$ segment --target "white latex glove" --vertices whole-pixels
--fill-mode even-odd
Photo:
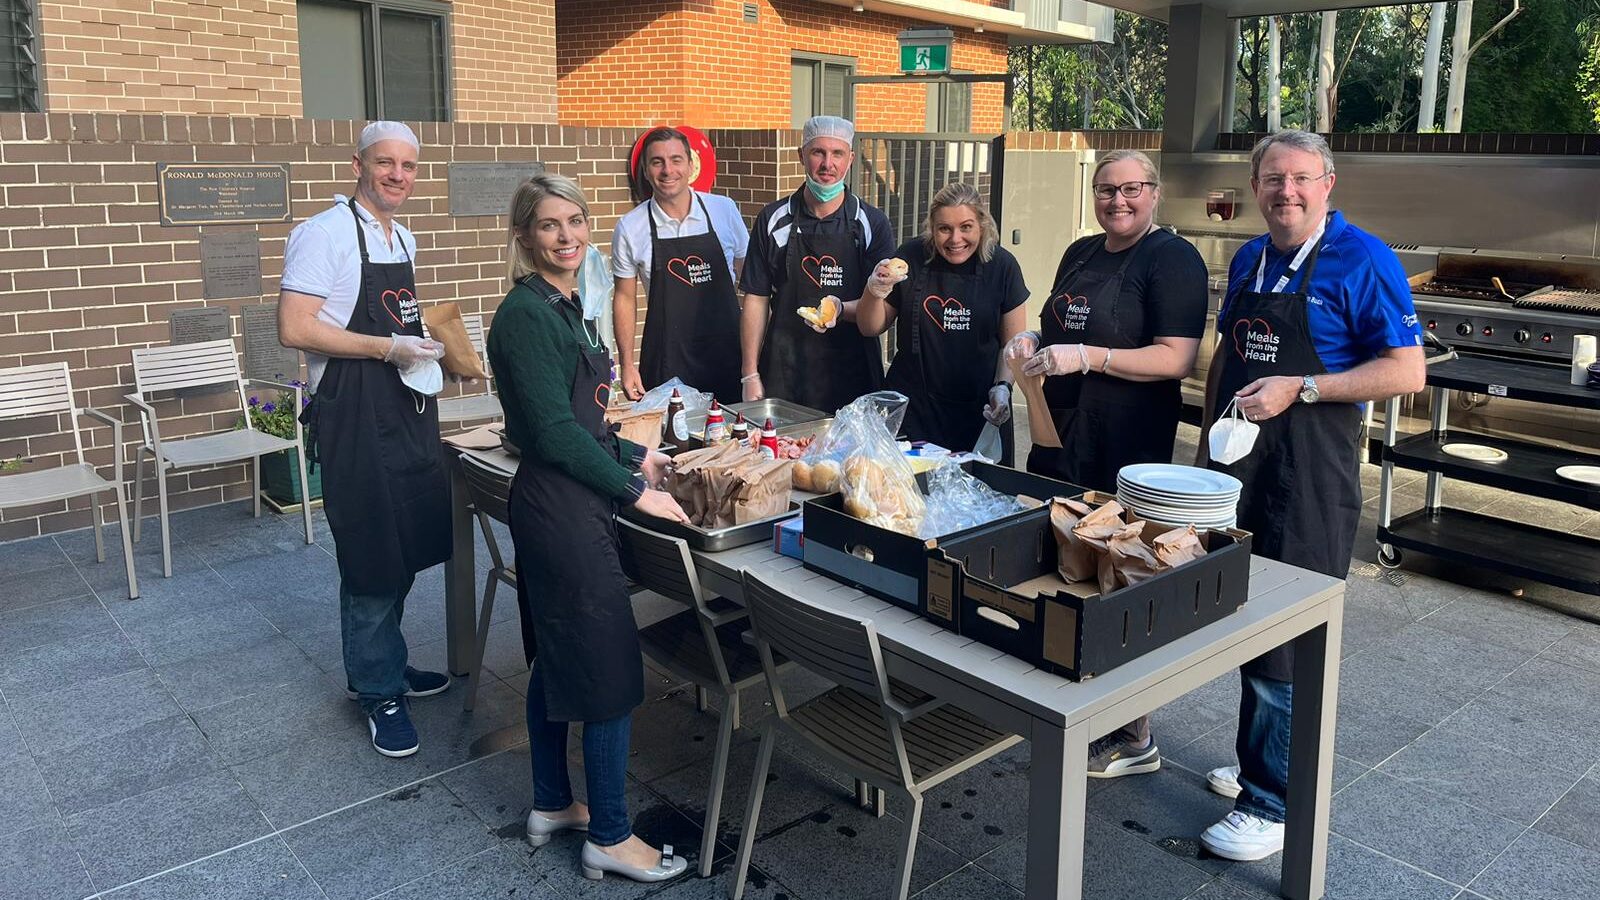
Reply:
[[[888,271],[888,260],[884,260],[877,265],[868,280],[866,286],[866,291],[881,300],[887,298],[896,284],[906,279],[908,275],[894,275]]]
[[[442,358],[444,354],[443,344],[427,339],[409,335],[391,334],[392,343],[383,360],[402,370],[410,369],[430,361],[436,361]]]
[[[983,415],[986,420],[998,426],[1003,424],[1011,418],[1011,387],[1005,383],[999,383],[992,387],[988,394],[988,401],[983,410]]]
[[[1007,343],[1003,349],[1003,356],[1008,359],[1025,359],[1032,356],[1038,351],[1040,338],[1036,332],[1030,331],[1021,331],[1015,335]]]
[[[1043,375],[1050,376],[1079,374],[1084,371],[1085,358],[1078,344],[1055,344],[1041,349],[1029,358],[1023,367],[1023,374],[1028,376]]]

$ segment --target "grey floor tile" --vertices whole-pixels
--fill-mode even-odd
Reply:
[[[1371,649],[1344,660],[1341,665],[1339,702],[1340,710],[1339,723],[1341,730],[1345,730],[1345,719],[1367,710],[1383,723],[1379,745],[1365,750],[1341,747],[1339,751],[1367,763],[1371,753],[1397,738],[1401,723],[1408,722],[1424,729],[1440,722],[1479,696],[1477,692],[1445,676],[1418,672],[1395,664],[1391,658],[1376,655]],[[1347,740],[1358,737],[1352,733]]]
[[[82,862],[58,824],[50,824],[0,837],[0,896],[38,900],[77,900],[93,893],[95,889]]]
[[[1258,900],[1262,895],[1258,892],[1245,890],[1232,884],[1222,877],[1218,878],[1204,885],[1201,889],[1190,895],[1184,900]]]
[[[1582,772],[1600,758],[1600,719],[1573,709],[1567,697],[1559,695],[1560,688],[1552,687],[1549,695],[1541,698],[1527,697],[1514,698],[1492,691],[1462,708],[1442,723],[1477,736],[1487,742],[1504,743],[1526,735],[1537,735],[1541,751],[1541,761],[1553,768]]]
[[[51,536],[38,537],[0,543],[0,580],[6,580],[29,571],[67,564],[69,560]]]
[[[1177,900],[1188,896],[1208,882],[1213,875],[1185,857],[1189,846],[1176,844],[1160,847],[1148,843],[1135,833],[1113,824],[1092,819],[1086,824],[1084,853],[1084,900]],[[1007,843],[976,860],[977,865],[1016,890],[1025,890],[1026,837]]]
[[[473,711],[467,713],[462,707],[462,686],[435,697],[414,699],[410,704],[411,717],[418,731],[421,748],[415,758],[427,772],[437,772],[527,741],[526,700],[502,682],[494,681],[480,684]]]
[[[1516,824],[1374,771],[1363,777],[1334,797],[1331,827],[1341,835],[1366,846],[1382,848],[1385,854],[1459,884],[1465,884],[1516,838],[1522,829]]]
[[[180,715],[182,711],[152,670],[143,669],[79,684],[63,690],[11,702],[17,729],[34,753],[47,756],[88,741],[115,741],[117,736],[146,724]]]
[[[980,897],[996,900],[1008,900],[1022,897],[1022,893],[1001,881],[975,865],[968,865],[915,895],[916,900],[969,900]]]
[[[373,900],[480,900],[487,897],[503,898],[507,900],[561,900],[560,896],[513,853],[503,847],[495,846],[430,873],[416,880],[379,895]]]
[[[119,886],[261,837],[271,828],[238,783],[225,771],[153,790],[98,809],[67,817],[65,824],[72,842],[90,869],[91,877],[102,889]]]
[[[1600,629],[1575,629],[1543,652],[1541,658],[1583,669],[1595,673],[1600,673]]]
[[[1485,592],[1475,592],[1464,596],[1423,619],[1424,624],[1496,645],[1531,653],[1540,653],[1572,632],[1572,619],[1512,597],[1490,595]]]
[[[517,747],[479,759],[440,775],[439,780],[491,829],[504,838],[515,840],[524,832],[527,812],[532,808],[532,782],[529,745],[523,743]],[[582,785],[574,783],[575,792]]]
[[[1329,837],[1325,900],[1452,900],[1461,889],[1460,885],[1450,883],[1414,867],[1387,857],[1332,833]],[[1277,897],[1281,871],[1281,854],[1262,861],[1232,865],[1223,876],[1224,880],[1260,896]]]
[[[697,870],[691,866],[690,871],[657,893],[651,894],[652,900],[727,900],[731,883],[732,860],[731,856],[724,859],[708,878],[699,878]],[[851,889],[847,886],[808,884],[804,894],[780,882],[755,865],[749,869],[744,897],[750,900],[828,900],[846,895]],[[609,883],[615,885],[617,880],[613,877]]]
[[[116,624],[99,600],[92,595],[53,602],[0,613],[0,658],[31,649],[54,644],[71,639],[86,640],[117,629]]]
[[[317,673],[287,683],[269,686],[249,695],[194,711],[190,713],[221,760],[231,764],[292,749],[308,741],[326,738],[347,738],[353,742],[368,739],[367,726],[357,713],[357,705],[343,693],[343,679]]]
[[[0,598],[0,612],[22,609],[69,598],[89,595],[93,592],[71,563],[64,561],[59,565],[27,570],[14,574],[4,579],[6,591]]]
[[[1088,814],[1208,872],[1218,871],[1222,865],[1218,860],[1200,857],[1198,838],[1202,831],[1223,817],[1233,806],[1232,801],[1212,793],[1205,787],[1203,779],[1176,768],[1164,768],[1148,775],[1111,780],[1103,790],[1091,796],[1088,803]]]
[[[291,627],[283,629],[284,636],[296,646],[313,664],[320,671],[326,673],[343,673],[342,631],[339,622],[335,622],[305,627]]]
[[[1600,770],[1592,770],[1534,824],[1536,830],[1569,841],[1600,854],[1600,833],[1596,827],[1600,822]]]
[[[314,591],[294,585],[282,588],[276,583],[235,586],[236,596],[251,605],[279,630],[285,632],[313,627],[337,627],[340,622],[340,604],[337,593],[338,577],[336,567],[331,575],[319,575]]]
[[[331,900],[358,900],[406,883],[493,846],[495,841],[483,825],[453,794],[435,781],[427,781],[346,809],[283,834],[298,859]]]
[[[1537,651],[1502,647],[1486,640],[1483,635],[1468,637],[1430,626],[1427,617],[1420,622],[1400,628],[1386,641],[1375,646],[1360,658],[1377,657],[1383,659],[1399,672],[1443,680],[1468,697],[1487,689],[1532,657]]]
[[[785,884],[854,885],[862,896],[876,896],[886,891],[893,870],[886,862],[899,852],[902,822],[891,815],[878,818],[846,801],[817,813],[787,829],[756,840],[753,862]],[[968,862],[958,854],[923,834],[917,842],[910,882],[914,894],[945,877]]]
[[[59,818],[42,774],[4,708],[0,704],[0,840],[9,835],[58,822]]]
[[[1467,593],[1466,587],[1419,574],[1408,573],[1402,585],[1396,585],[1372,576],[1352,575],[1346,582],[1346,614],[1347,622],[1361,612],[1376,612],[1384,616],[1405,617],[1415,620],[1441,609]]]
[[[1592,702],[1592,698],[1600,695],[1600,674],[1583,669],[1540,658],[1528,662],[1493,687],[1493,692],[1520,702],[1549,705],[1584,723],[1600,722],[1600,709]]]
[[[1600,895],[1600,853],[1536,831],[1528,831],[1468,886],[1476,892],[1503,900],[1589,900]]]
[[[0,654],[0,692],[13,702],[36,695],[54,692],[82,683],[138,670],[145,667],[145,662],[120,631],[113,629],[93,635],[88,639],[75,636],[14,653]]]
[[[237,602],[230,587],[206,567],[186,572],[175,572],[172,578],[140,577],[141,596],[136,600],[127,600],[124,596],[108,592],[101,594],[106,606],[121,625],[130,632],[158,633],[178,620],[202,614],[211,609]]]
[[[152,666],[163,668],[193,657],[234,651],[247,646],[260,643],[278,634],[277,629],[250,604],[239,600],[231,600],[202,610],[196,610],[189,616],[160,621],[125,625],[124,629],[136,648]]]
[[[96,562],[91,532],[84,530],[56,536],[59,543],[75,565],[81,577],[104,599],[127,599],[127,581],[120,540],[120,531],[114,524],[106,529],[106,561]],[[143,542],[133,544],[134,565],[142,596],[148,583],[166,580],[162,557],[159,531],[152,526],[145,530]],[[203,561],[178,541],[171,546],[173,577],[199,573],[207,569]]]
[[[922,832],[968,859],[975,859],[1025,831],[1027,825],[1029,789],[1029,769],[1006,757],[995,757],[928,791],[924,798]]]
[[[190,864],[123,888],[107,896],[116,900],[327,900],[324,895],[280,837],[274,836]]]
[[[306,740],[276,753],[250,758],[229,767],[276,828],[288,828],[324,814],[392,791],[428,775],[415,757],[392,759],[376,753],[364,729],[351,737],[344,733]],[[349,715],[360,724],[360,714],[353,704]]]
[[[646,782],[691,763],[705,762],[707,768],[715,746],[718,719],[715,709],[702,713],[695,710],[693,690],[681,690],[666,698],[647,703],[634,711],[629,766],[630,774]]]
[[[1206,735],[1220,726],[1235,720],[1238,708],[1237,699],[1229,706],[1216,706],[1192,694],[1187,694],[1153,712],[1151,726],[1153,735],[1164,756]]]
[[[1576,783],[1581,775],[1543,765],[1538,756],[1529,756],[1511,748],[1484,741],[1479,734],[1445,725],[1431,731],[1378,767],[1379,772],[1524,825],[1532,824]],[[1515,766],[1507,763],[1517,758]]]
[[[158,667],[157,671],[180,705],[190,710],[210,707],[225,701],[251,695],[269,687],[299,681],[316,674],[318,670],[307,656],[284,636],[272,636],[260,642],[218,652],[194,656]]]
[[[1238,723],[1230,718],[1186,745],[1170,749],[1164,743],[1162,749],[1164,764],[1187,770],[1189,777],[1202,777],[1213,768],[1237,764],[1236,744]],[[1158,732],[1155,737],[1160,742],[1164,735]],[[1153,725],[1153,729],[1161,724],[1159,718]]]
[[[1562,532],[1570,532],[1592,519],[1596,514],[1594,510],[1546,499],[1524,495],[1511,495],[1482,508],[1481,512],[1486,515],[1498,517],[1513,518],[1536,524],[1542,527]]]
[[[145,724],[120,734],[113,741],[90,740],[38,759],[42,775],[64,816],[95,809],[156,788],[187,781],[215,771],[219,766],[200,732],[188,718],[182,715]]]

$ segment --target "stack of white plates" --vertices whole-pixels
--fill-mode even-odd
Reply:
[[[1236,523],[1236,509],[1242,485],[1240,481],[1224,473],[1189,466],[1151,463],[1126,466],[1118,473],[1118,501],[1140,518],[1161,524],[1180,526],[1191,524],[1200,529],[1233,527]]]

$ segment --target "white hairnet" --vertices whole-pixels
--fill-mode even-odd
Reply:
[[[380,120],[371,122],[362,129],[355,152],[360,153],[377,143],[387,140],[399,140],[409,144],[420,152],[420,142],[410,127],[401,122]]]
[[[848,120],[837,116],[820,115],[809,118],[804,124],[803,131],[802,149],[818,138],[834,138],[842,141],[848,145],[853,145],[855,126]]]

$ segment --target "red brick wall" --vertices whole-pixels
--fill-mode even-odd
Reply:
[[[858,75],[898,74],[898,32],[923,23],[806,0],[761,0],[757,24],[745,23],[740,0],[656,0],[628,4],[599,0],[564,0],[557,10],[558,54],[557,66],[561,122],[575,124],[616,124],[646,122],[683,122],[703,128],[787,128],[790,124],[790,57],[800,51],[854,58]],[[864,85],[857,89],[855,116],[862,131],[923,131],[926,124],[926,88]],[[958,69],[991,74],[1006,71],[1006,38],[958,29],[952,64]],[[973,129],[996,132],[1002,128],[1003,88],[999,84],[974,86]]]

